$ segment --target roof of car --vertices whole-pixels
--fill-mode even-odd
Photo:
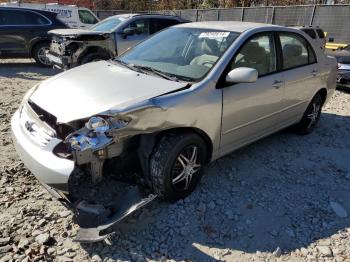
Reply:
[[[125,14],[120,14],[109,17],[108,18],[116,17],[120,18],[124,18],[126,19],[138,16],[144,16],[158,18],[169,18],[178,20],[182,20],[185,21],[185,19],[183,19],[177,16],[168,15],[156,14],[148,14],[132,13],[129,13]]]
[[[58,14],[55,12],[53,12],[48,10],[44,10],[32,8],[22,7],[14,7],[0,6],[0,10],[22,10],[35,12],[43,14],[47,14],[56,15]]]
[[[276,25],[261,23],[244,22],[234,21],[207,21],[203,22],[199,22],[187,23],[175,26],[177,27],[194,28],[212,29],[217,30],[221,30],[237,32],[243,32],[250,29],[256,28],[277,27],[284,28],[284,27]]]

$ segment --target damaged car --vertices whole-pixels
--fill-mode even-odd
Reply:
[[[131,47],[137,44],[153,34],[163,29],[181,23],[189,22],[176,16],[160,15],[154,15],[124,14],[110,17],[100,22],[93,26],[88,30],[78,29],[52,30],[50,33],[53,39],[49,50],[47,56],[53,65],[61,69],[67,69],[93,61],[106,60],[114,57],[122,53]]]
[[[272,25],[242,22],[198,22],[178,25],[162,31],[115,59],[90,63],[59,74],[33,87],[25,96],[11,123],[13,139],[17,152],[24,163],[49,192],[74,211],[80,228],[76,241],[98,241],[107,237],[113,230],[112,226],[133,212],[157,198],[172,201],[187,197],[198,185],[205,165],[241,147],[292,125],[299,134],[308,134],[313,131],[320,117],[322,106],[331,98],[336,86],[337,61],[327,55],[304,33],[295,29]]]

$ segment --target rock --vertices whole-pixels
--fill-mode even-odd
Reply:
[[[18,248],[22,249],[28,246],[29,244],[29,240],[26,238],[21,238],[18,244]]]
[[[226,209],[225,214],[229,220],[232,220],[234,217],[234,215],[232,211],[231,210],[227,210]]]
[[[7,262],[12,260],[12,255],[6,255],[0,259],[0,262]]]
[[[52,254],[53,256],[56,252],[55,248],[48,248],[47,251],[48,255],[52,256]]]
[[[38,225],[41,226],[42,226],[46,224],[46,220],[45,219],[41,219],[40,221],[39,219]]]
[[[43,234],[38,235],[35,239],[36,242],[40,244],[47,244],[45,243],[49,242],[50,238],[50,235],[47,233],[43,233]]]
[[[200,212],[204,213],[206,211],[206,207],[204,203],[201,202],[198,207],[197,210]]]
[[[332,249],[331,251],[330,247],[326,246],[318,246],[316,247],[319,253],[324,256],[328,257],[332,257],[333,256]]]
[[[278,232],[276,230],[272,230],[270,233],[273,237],[277,237],[278,236]]]
[[[69,216],[71,213],[70,211],[66,210],[61,212],[60,211],[59,215],[61,218],[65,218]]]
[[[101,262],[102,260],[102,259],[98,254],[94,254],[91,258],[91,261],[96,262]]]
[[[273,253],[274,256],[276,257],[280,257],[282,253],[281,249],[279,248],[281,247],[277,247]]]
[[[336,202],[332,202],[331,200],[330,205],[330,206],[334,212],[338,217],[345,218],[349,215],[348,214],[344,208],[338,203]]]
[[[8,252],[12,250],[12,247],[9,245],[5,245],[7,246],[1,246],[0,249],[0,254],[3,254]]]
[[[209,209],[214,209],[216,205],[215,205],[214,201],[210,201],[209,206],[208,204]]]
[[[301,254],[306,257],[308,254],[309,253],[307,249],[303,247],[300,249]]]
[[[7,245],[10,241],[10,237],[5,237],[7,238],[0,238],[0,246],[2,246]]]

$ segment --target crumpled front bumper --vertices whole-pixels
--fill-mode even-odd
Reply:
[[[55,53],[48,51],[46,54],[47,57],[53,66],[60,69],[68,69],[72,67],[74,63],[73,59],[71,56],[63,55],[59,55]]]
[[[38,144],[28,129],[27,121],[25,117],[20,117],[20,109],[12,116],[11,125],[13,141],[17,152],[23,162],[48,191],[51,195],[58,199],[64,206],[72,210],[75,215],[75,221],[80,227],[75,241],[82,242],[95,242],[103,240],[113,233],[110,228],[135,211],[149,203],[155,199],[156,195],[148,193],[136,186],[125,185],[121,184],[121,188],[128,188],[127,192],[107,206],[97,205],[92,205],[81,199],[72,201],[68,188],[68,182],[70,175],[74,172],[75,166],[74,161],[57,157],[53,152],[54,147],[62,141],[53,137],[47,144]]]
[[[25,120],[20,118],[20,111],[18,110],[11,119],[11,127],[14,145],[19,156],[24,163],[40,182],[62,191],[68,192],[68,180],[75,167],[74,161],[56,156],[53,152],[53,149],[62,141],[56,138],[52,138],[46,145],[39,145],[31,135],[29,131],[27,130]]]

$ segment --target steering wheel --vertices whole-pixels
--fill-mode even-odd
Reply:
[[[209,65],[209,67],[211,67],[216,63],[213,61],[211,61],[207,60],[209,61],[205,61],[201,64],[204,66]]]

